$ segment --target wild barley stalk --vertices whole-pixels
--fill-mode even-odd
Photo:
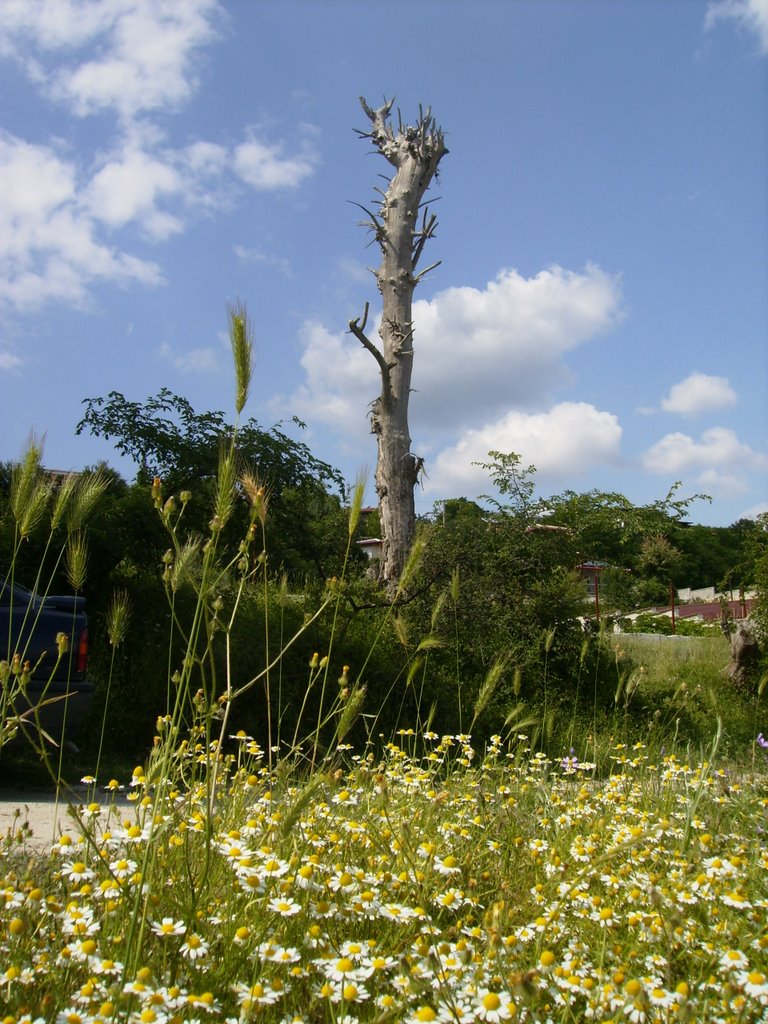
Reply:
[[[288,581],[286,573],[282,573],[277,589],[276,598],[280,611],[278,641],[278,650],[283,651],[285,640],[285,614],[288,601]],[[277,697],[278,715],[276,744],[280,749],[281,743],[281,733],[284,710],[283,705],[283,660],[281,659],[278,668]]]
[[[455,665],[458,701],[459,725],[459,732],[463,733],[462,685],[460,661],[460,643],[458,613],[458,605],[460,593],[460,575],[458,566],[453,568],[449,588],[453,611],[454,625],[455,659]]]
[[[343,583],[345,579],[355,531],[361,510],[365,487],[365,479],[361,472],[357,477],[354,488],[351,505],[351,515],[346,548],[342,565],[341,580],[332,581],[334,594],[333,611],[328,649],[326,653],[328,660],[323,674],[319,698],[318,714],[313,743],[312,764],[316,763],[317,754],[320,737],[320,732],[328,681],[328,674],[340,608]]]
[[[227,307],[230,341],[232,350],[236,381],[235,402],[236,414],[240,415],[247,401],[253,372],[253,333],[245,305],[238,301]]]
[[[67,518],[69,508],[74,499],[78,486],[79,474],[71,473],[64,478],[56,489],[53,500],[51,515],[51,529],[54,531],[64,524]]]
[[[544,632],[544,650],[545,654],[544,661],[543,684],[543,703],[542,720],[545,724],[548,720],[548,678],[549,656],[556,634],[557,627],[554,626]]]
[[[110,481],[104,470],[100,469],[93,473],[79,474],[66,503],[65,514],[68,533],[79,533],[84,527],[101,498],[108,489]]]
[[[14,555],[18,550],[18,543],[32,532],[42,519],[50,492],[49,486],[41,479],[43,444],[33,433],[29,439],[21,460],[12,470],[10,485],[10,510],[16,526],[17,541],[14,550]]]
[[[506,653],[496,659],[489,669],[478,693],[473,710],[473,715],[470,725],[469,730],[470,734],[478,719],[485,710],[507,669],[509,662],[509,657]]]
[[[585,663],[590,650],[590,638],[588,634],[582,641],[573,703],[573,709],[568,738],[568,745],[569,749],[574,746],[574,737],[576,722],[577,710],[579,706],[579,701],[582,677]]]
[[[348,734],[360,714],[366,695],[366,686],[354,685],[346,696],[342,697],[341,713],[336,730],[335,742],[340,743]]]
[[[361,667],[357,673],[357,680],[361,681],[368,664],[386,628],[398,618],[396,610],[399,600],[403,595],[409,579],[416,573],[425,553],[428,535],[425,531],[421,531],[417,536],[413,544],[401,577],[392,600],[388,602],[385,613],[382,617],[378,628],[370,644],[365,658]],[[388,692],[374,718],[374,726],[380,716],[381,709],[392,692],[399,678],[399,675],[390,686]],[[399,627],[395,625],[394,630],[401,629],[401,638],[406,636],[404,622]]]
[[[88,549],[87,540],[83,533],[78,531],[69,535],[65,550],[65,572],[69,583],[76,594],[81,592],[86,579],[88,566]]]
[[[93,790],[90,798],[95,800],[95,790],[100,768],[106,729],[107,715],[110,704],[110,697],[117,649],[122,646],[127,636],[131,612],[129,595],[125,589],[120,589],[113,594],[106,618],[106,629],[111,650],[110,657],[110,664],[108,674],[95,768],[93,773],[94,777]]]
[[[682,843],[682,850],[686,851],[689,845],[693,823],[696,818],[699,804],[704,796],[722,738],[723,732],[723,721],[718,715],[716,733],[711,742],[707,758],[702,762],[702,768],[693,793],[686,802],[686,818]]]

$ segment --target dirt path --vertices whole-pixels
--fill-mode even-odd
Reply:
[[[39,852],[47,852],[50,846],[63,832],[67,832],[74,837],[78,835],[78,830],[70,815],[70,803],[76,806],[82,805],[88,798],[88,790],[84,786],[68,791],[66,796],[62,794],[57,798],[55,793],[42,790],[0,787],[0,841],[10,834],[17,834],[28,825],[31,833],[28,838],[28,845]],[[113,798],[98,793],[96,799],[103,804],[112,804]]]

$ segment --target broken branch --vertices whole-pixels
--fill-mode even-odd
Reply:
[[[369,307],[369,303],[365,302],[362,326],[359,322],[360,318],[348,321],[349,330],[374,357],[379,365],[382,377],[383,387],[389,391],[390,383],[390,367],[381,352],[370,340],[364,332],[368,317]]]
[[[430,272],[438,267],[442,262],[442,260],[439,260],[434,263],[426,268],[417,275],[413,276],[412,280],[414,285],[418,283],[422,278]]]

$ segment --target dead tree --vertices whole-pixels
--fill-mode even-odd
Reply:
[[[739,622],[729,633],[730,645],[730,661],[723,674],[737,687],[743,690],[747,690],[759,663],[761,652],[756,633],[754,622],[748,619]]]
[[[428,110],[420,110],[416,126],[403,125],[399,115],[396,134],[389,121],[393,100],[373,111],[361,96],[362,106],[371,123],[370,130],[357,133],[370,141],[395,169],[386,189],[375,189],[379,196],[371,209],[361,205],[382,255],[380,267],[373,271],[383,302],[379,347],[365,333],[368,317],[368,303],[362,317],[349,322],[350,331],[374,357],[380,370],[381,392],[371,405],[371,432],[376,436],[378,449],[375,482],[378,497],[382,537],[380,580],[391,588],[398,584],[415,532],[414,491],[423,462],[412,452],[408,421],[413,355],[412,297],[417,283],[440,262],[415,272],[427,241],[434,236],[437,220],[422,199],[446,151],[443,134]]]

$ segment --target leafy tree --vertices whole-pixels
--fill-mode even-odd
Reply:
[[[642,602],[638,593],[638,577],[628,569],[609,564],[599,572],[599,600],[601,612],[609,615],[613,613],[625,614],[636,608]]]
[[[642,583],[639,590],[642,603],[646,604],[668,601],[670,594],[670,588],[673,584],[682,560],[681,552],[661,534],[650,534],[643,539],[638,563],[638,567],[642,577]]]
[[[189,491],[192,496],[187,524],[202,530],[206,524],[221,448],[231,440],[235,429],[220,411],[197,413],[187,399],[165,388],[142,403],[127,400],[119,391],[84,400],[85,414],[76,427],[77,434],[87,430],[95,436],[113,440],[118,451],[132,459],[138,468],[136,484],[147,491],[154,476],[162,479],[165,495]],[[275,567],[299,574],[329,575],[336,570],[345,545],[345,518],[341,503],[346,491],[342,475],[329,464],[316,458],[306,445],[288,436],[278,424],[266,430],[252,419],[237,427],[237,446],[243,466],[252,469],[267,491],[270,512],[267,529],[269,558]],[[232,536],[242,528],[242,520],[231,523]],[[246,514],[243,501],[240,520]]]
[[[577,617],[585,613],[585,587],[575,570],[577,562],[572,536],[567,529],[553,528],[536,520],[530,468],[521,467],[519,457],[491,452],[492,462],[486,466],[507,502],[491,500],[491,510],[463,497],[436,505],[417,583],[425,588],[402,613],[409,620],[413,637],[429,636],[429,682],[441,714],[453,713],[466,728],[473,706],[495,665],[506,665],[490,701],[481,729],[499,729],[516,698],[540,703],[546,718],[548,687],[565,699],[573,691],[584,637]]]
[[[715,527],[692,524],[675,526],[671,534],[671,539],[683,556],[679,574],[684,585],[695,589],[712,586],[722,590],[734,590],[751,584],[754,570],[753,537],[760,529],[754,520],[742,519],[727,527]]]
[[[568,527],[571,531],[582,560],[602,560],[617,566],[636,568],[645,538],[653,536],[668,537],[674,527],[682,522],[694,502],[699,499],[710,500],[704,495],[697,494],[683,498],[677,496],[680,484],[676,482],[665,498],[637,507],[623,494],[616,492],[605,492],[595,489],[582,493],[567,490],[542,502],[541,508],[549,517],[547,521]]]
[[[628,611],[636,602],[638,584],[663,586],[665,595],[681,561],[672,537],[695,498],[680,498],[676,484],[664,499],[637,507],[622,494],[595,490],[582,494],[571,491],[545,499],[535,496],[535,467],[524,465],[517,453],[490,452],[485,467],[500,496],[482,496],[486,507],[462,497],[435,507],[419,581],[424,590],[402,614],[417,623],[413,636],[429,635],[430,683],[442,707],[461,698],[465,709],[482,688],[490,670],[502,659],[508,667],[488,708],[497,728],[518,698],[536,704],[544,724],[559,703],[579,704],[579,694],[608,707],[613,702],[616,682],[615,660],[598,635],[586,638],[581,622],[592,613],[577,566],[586,561],[604,562],[607,567],[601,579],[601,606]]]
[[[763,513],[757,517],[756,528],[750,539],[750,547],[754,562],[753,575],[752,579],[757,593],[756,605],[753,611],[753,617],[757,623],[759,638],[764,651],[768,651],[768,513]]]

